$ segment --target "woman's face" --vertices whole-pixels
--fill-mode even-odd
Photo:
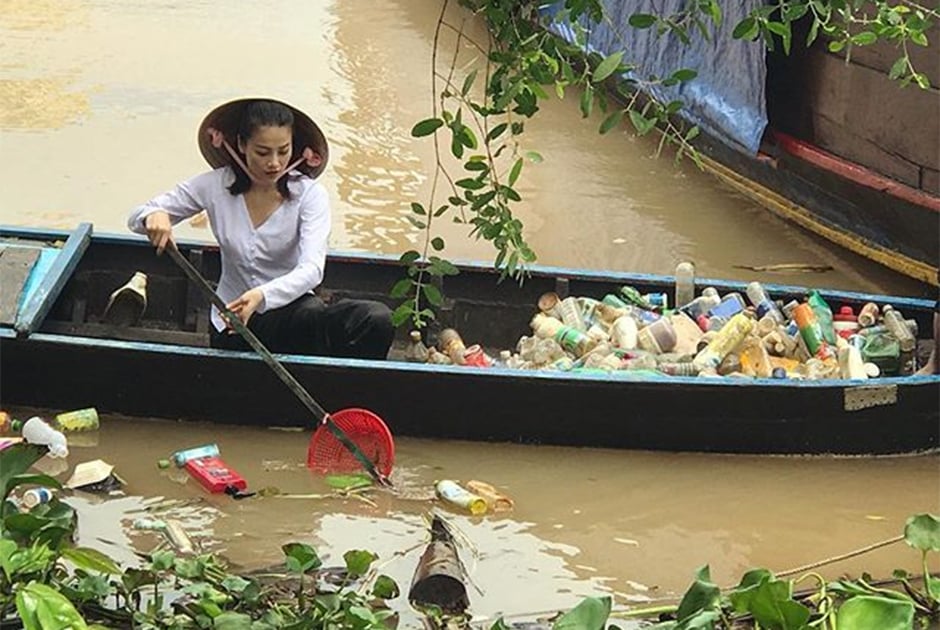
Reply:
[[[278,175],[288,164],[291,157],[292,137],[292,131],[290,127],[272,126],[263,126],[256,129],[246,143],[239,140],[239,148],[246,157],[246,163],[251,173],[258,181],[275,183]]]

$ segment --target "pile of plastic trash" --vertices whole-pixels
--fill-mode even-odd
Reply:
[[[542,295],[531,323],[532,334],[521,337],[513,350],[503,350],[494,358],[477,345],[466,346],[456,330],[444,329],[436,347],[424,347],[419,331],[412,331],[407,360],[483,367],[496,366],[527,370],[637,372],[652,375],[819,379],[823,378],[864,379],[887,375],[906,375],[914,372],[917,324],[889,305],[864,304],[856,314],[850,305],[837,305],[835,312],[816,290],[810,291],[804,300],[785,303],[772,300],[758,281],[746,285],[746,298],[736,291],[722,295],[713,287],[707,287],[696,297],[692,264],[683,262],[676,270],[675,309],[668,308],[669,296],[664,293],[643,294],[628,285],[599,299],[573,296],[562,298],[553,292]]]

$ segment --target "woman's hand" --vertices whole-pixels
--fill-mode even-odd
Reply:
[[[227,305],[227,308],[237,315],[243,324],[247,325],[248,321],[253,314],[264,302],[264,297],[263,293],[260,289],[256,288],[247,291]]]
[[[157,255],[161,254],[166,246],[172,242],[172,224],[168,213],[161,210],[148,215],[145,219],[145,226],[149,240],[156,247]]]

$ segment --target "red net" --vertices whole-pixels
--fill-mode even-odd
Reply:
[[[394,462],[394,441],[389,429],[377,415],[365,409],[348,408],[329,415],[332,420],[375,466],[378,472],[384,477],[390,475]],[[324,473],[346,473],[364,470],[362,464],[336,437],[324,423],[315,431],[311,439],[308,450],[307,465],[312,471]]]

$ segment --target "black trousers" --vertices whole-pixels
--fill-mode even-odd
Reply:
[[[327,304],[313,294],[306,294],[288,305],[261,313],[255,313],[249,320],[248,327],[271,352],[352,358],[385,359],[394,335],[390,309],[380,302],[349,299]],[[210,343],[215,348],[250,350],[248,343],[235,331],[218,332],[211,326]]]

